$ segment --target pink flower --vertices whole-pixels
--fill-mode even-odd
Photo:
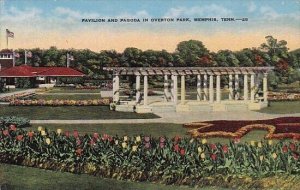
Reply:
[[[294,143],[290,143],[289,147],[291,151],[295,151],[296,149],[296,145]]]
[[[174,137],[174,139],[175,143],[179,142],[181,139],[181,137],[177,135]]]
[[[76,141],[77,146],[79,146],[81,144],[81,140],[78,138]]]
[[[9,135],[9,131],[8,130],[4,130],[3,133],[4,136],[8,136]]]
[[[17,135],[16,139],[19,141],[23,140],[23,135]]]
[[[80,137],[79,136],[79,134],[77,130],[74,130],[73,132],[73,136],[76,138]]]
[[[145,136],[144,138],[145,142],[149,142],[150,141],[150,137],[149,136]]]
[[[185,150],[183,149],[180,150],[180,155],[184,156],[185,154]]]
[[[12,124],[9,126],[10,130],[15,131],[16,131],[16,126],[13,124]]]
[[[288,151],[288,148],[285,144],[282,148],[282,152],[285,153],[289,152]]]
[[[211,157],[210,155],[211,159],[215,161],[217,159],[217,155],[215,154],[211,154]]]
[[[31,139],[32,138],[34,134],[34,132],[30,131],[29,130],[28,135]]]
[[[299,159],[299,155],[295,153],[293,153],[293,157],[296,161],[297,160]]]
[[[165,147],[165,143],[160,143],[160,148],[164,148]]]
[[[213,150],[216,150],[217,148],[218,147],[214,144],[210,144],[210,148]]]
[[[165,138],[164,137],[160,137],[160,143],[164,143],[165,142]]]
[[[93,146],[96,144],[94,140],[92,138],[90,141],[90,145]]]
[[[68,137],[70,136],[70,132],[69,131],[65,131],[65,136]]]
[[[94,133],[93,136],[94,139],[98,140],[99,138],[99,134],[98,133]]]
[[[175,145],[174,146],[174,150],[175,152],[179,152],[180,148],[178,144],[177,144]]]
[[[145,144],[145,148],[149,149],[151,146],[152,145],[148,142],[146,143]],[[162,147],[161,146],[161,148],[162,148]]]
[[[236,144],[240,143],[240,139],[241,140],[239,137],[235,137],[234,140],[235,145]]]
[[[77,157],[78,156],[82,155],[83,149],[79,148],[76,150]]]
[[[228,153],[228,146],[227,145],[223,145],[222,148],[222,149],[225,154]]]

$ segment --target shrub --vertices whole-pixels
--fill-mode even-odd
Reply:
[[[1,128],[7,127],[8,126],[12,124],[16,125],[17,127],[22,128],[30,126],[30,120],[26,118],[22,117],[10,116],[3,116],[5,117],[0,117]]]

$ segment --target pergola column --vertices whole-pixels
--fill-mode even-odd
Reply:
[[[119,75],[117,74],[115,74],[113,78],[113,102],[119,102]]]
[[[174,102],[174,77],[175,76],[171,75],[171,80],[170,89],[171,93],[170,91],[171,101]]]
[[[144,75],[144,105],[146,106],[148,103],[148,76],[146,75]]]
[[[164,75],[164,101],[167,102],[168,100],[168,85],[169,87],[168,80],[168,75]]]
[[[221,83],[220,76],[219,73],[216,77],[216,99],[218,103],[221,102]]]
[[[229,100],[232,100],[233,98],[233,76],[231,73],[229,76],[229,85],[228,83],[229,87]]]
[[[244,74],[244,101],[247,101],[248,99],[248,74]]]
[[[181,75],[181,104],[184,104],[185,100],[185,93],[186,95],[185,86],[185,75]]]
[[[136,102],[139,103],[140,99],[141,92],[140,91],[140,75],[136,75]]]
[[[201,99],[201,75],[199,75],[201,74],[197,75],[197,100],[200,101]]]
[[[254,102],[255,90],[255,74],[251,74],[250,81],[250,89],[251,87],[250,96],[251,102]]]
[[[214,87],[213,83],[214,84],[213,78],[214,78],[212,74],[211,73],[209,80],[209,101],[212,103],[214,100],[214,92],[213,85]]]
[[[237,74],[235,74],[235,100],[238,100],[239,98],[239,91],[238,93],[239,89],[239,75]]]
[[[178,87],[177,80],[177,75],[173,75],[173,96],[174,104],[177,105],[178,98],[178,94],[177,96],[178,93],[177,91]]]
[[[264,101],[267,102],[268,97],[268,93],[267,78],[267,73],[264,73],[263,82],[263,93]]]
[[[207,89],[208,85],[208,77],[206,73],[204,76],[203,86],[204,96],[203,97],[204,101],[207,101],[208,99],[208,87]]]

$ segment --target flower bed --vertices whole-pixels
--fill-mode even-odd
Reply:
[[[25,92],[23,93],[19,93],[14,95],[8,96],[7,96],[0,98],[0,102],[11,102],[11,101],[27,97],[30,97],[35,95],[35,93],[29,92]]]
[[[11,101],[9,105],[14,106],[100,106],[105,105],[105,106],[109,105],[112,101],[112,99],[110,98],[101,98],[103,99],[87,100],[46,100],[42,99],[34,100],[17,100]]]
[[[296,101],[300,100],[300,93],[293,93],[277,92],[269,92],[268,95],[268,100],[273,101],[287,101],[285,100],[292,101]]]
[[[265,130],[269,131],[265,138],[270,139],[275,138],[279,139],[286,138],[291,138],[300,139],[300,117],[281,117],[283,118],[278,118],[267,120],[243,120],[239,121],[221,120],[202,122],[197,122],[183,125],[186,127],[197,128],[189,131],[189,133],[194,137],[221,137],[236,138],[240,138],[246,134],[253,129]]]
[[[76,173],[85,173],[109,178],[124,179],[128,179],[132,181],[144,181],[159,182],[169,184],[192,185],[202,185],[197,183],[206,176],[214,176],[220,174],[225,176],[232,175],[239,175],[260,176],[269,175],[273,173],[278,173],[299,174],[300,170],[299,160],[300,146],[299,141],[289,142],[282,142],[275,144],[271,141],[246,144],[232,142],[228,145],[224,144],[209,144],[206,139],[198,140],[191,138],[181,138],[177,136],[171,139],[165,137],[155,138],[148,136],[122,137],[105,135],[99,135],[97,132],[92,135],[79,135],[78,131],[68,132],[63,132],[59,129],[55,132],[39,127],[37,131],[25,131],[14,126],[10,126],[0,131],[0,161],[4,163],[8,163],[61,171],[66,171]]]

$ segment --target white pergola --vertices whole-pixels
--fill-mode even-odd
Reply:
[[[239,78],[243,76],[243,101],[249,104],[257,102],[255,98],[255,92],[258,88],[257,83],[259,76],[263,75],[263,97],[259,102],[264,102],[264,106],[267,102],[267,95],[268,91],[267,86],[267,73],[275,68],[271,67],[103,67],[104,70],[113,72],[113,101],[118,103],[120,99],[119,90],[120,76],[136,76],[136,106],[142,107],[147,109],[139,109],[143,112],[147,112],[152,109],[148,105],[148,76],[164,76],[164,98],[167,103],[169,96],[174,106],[178,106],[177,111],[186,109],[187,108],[180,109],[187,103],[186,98],[186,89],[185,84],[186,76],[196,76],[197,80],[197,102],[204,102],[207,104],[221,104],[223,100],[221,98],[221,76],[228,77],[229,81],[228,87],[229,89],[229,98],[226,102],[237,102],[240,98],[239,89],[242,89],[239,85]],[[181,84],[180,103],[178,100],[178,77],[180,77]],[[143,91],[143,104],[141,104],[141,77],[143,77],[144,88]],[[248,82],[250,76],[250,89],[249,87]],[[171,92],[168,92],[169,87],[171,87]]]

